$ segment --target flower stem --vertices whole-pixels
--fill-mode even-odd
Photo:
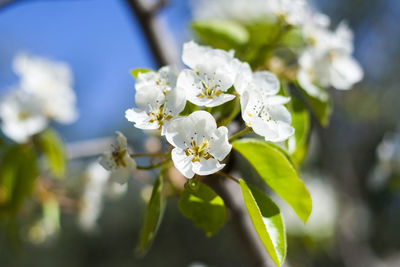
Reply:
[[[158,163],[147,166],[136,166],[136,169],[143,170],[150,170],[156,168],[161,167],[166,164],[169,163],[170,159],[167,160],[159,163]]]
[[[140,153],[142,154],[138,153],[140,154],[131,154],[129,155],[133,158],[144,157],[162,157],[167,155],[169,153]]]
[[[237,96],[234,101],[235,101],[235,105],[229,117],[223,120],[222,119],[221,125],[224,126],[228,125],[232,120],[236,118],[236,117],[240,112],[241,108],[239,98],[239,96]]]
[[[237,183],[238,184],[239,184],[239,180],[236,178],[230,175],[220,171],[218,171],[217,174],[229,179]]]
[[[230,137],[228,141],[231,142],[245,134],[253,130],[251,129],[253,128],[247,127],[246,128],[242,130]]]

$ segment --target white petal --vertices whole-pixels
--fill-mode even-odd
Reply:
[[[225,164],[220,164],[217,159],[211,158],[207,160],[202,158],[201,160],[200,158],[200,162],[194,162],[193,165],[193,170],[196,174],[201,175],[209,175],[214,173],[224,168]]]
[[[215,157],[216,159],[221,161],[222,160],[228,155],[232,148],[232,146],[228,141],[228,130],[226,127],[222,126],[215,131],[213,135],[210,136],[212,137],[210,140],[210,146],[209,150],[211,155]]]
[[[178,148],[174,148],[171,153],[172,159],[176,168],[187,178],[191,178],[195,175],[192,169],[192,162],[190,157],[186,156],[185,152],[182,150]]]
[[[249,85],[252,80],[253,76],[252,75],[252,71],[248,63],[246,62],[241,62],[238,60],[234,60],[233,63],[235,66],[236,71],[237,75],[234,84],[234,86],[237,92],[241,95],[242,95]]]
[[[117,144],[120,149],[126,149],[127,147],[127,139],[121,132],[117,131],[115,132],[117,136]]]
[[[258,117],[255,117],[251,119],[251,126],[255,133],[259,135],[264,137],[266,141],[270,141],[275,142],[275,140],[279,140],[279,131],[278,126],[275,122],[271,121],[267,122]]]
[[[171,112],[171,115],[175,117],[176,116],[181,112],[184,110],[186,103],[186,97],[184,92],[179,87],[167,92],[166,99],[166,107],[169,112]]]
[[[356,60],[349,56],[342,55],[337,58],[332,62],[331,75],[331,80],[332,86],[337,89],[344,90],[350,89],[354,84],[362,80],[363,76],[363,71],[361,67]]]
[[[278,95],[274,96],[269,96],[267,99],[268,106],[276,105],[280,105],[287,104],[289,101],[290,103],[290,97],[286,97]]]
[[[290,113],[285,106],[281,105],[276,105],[274,106],[269,106],[268,111],[269,115],[271,116],[272,120],[276,121],[280,121],[284,122],[288,124],[291,124],[292,118],[291,120],[291,115]]]
[[[202,102],[198,101],[201,103],[206,107],[215,107],[221,105],[234,99],[237,96],[230,94],[222,94],[217,97],[212,98],[214,99],[208,99],[210,100],[206,102]]]
[[[300,85],[310,96],[316,97],[324,101],[326,100],[328,96],[326,92],[321,88],[314,84],[311,78],[305,70],[301,69],[298,73],[297,78]]]
[[[277,77],[273,73],[266,71],[262,71],[258,72],[254,72],[253,75],[253,82],[261,89],[263,94],[269,95],[273,95],[278,93],[280,89],[280,83]]]
[[[112,152],[108,151],[106,153],[105,151],[101,157],[100,157],[99,161],[100,165],[102,165],[104,169],[110,171],[115,168],[116,168],[116,165],[113,159]]]
[[[151,107],[158,107],[163,104],[165,103],[165,96],[163,92],[152,86],[147,86],[149,87],[144,88],[141,90],[136,92],[135,96],[135,100],[136,104],[141,110],[150,111]]]
[[[208,47],[201,46],[192,41],[188,42],[183,45],[182,59],[183,63],[193,69],[196,69],[196,67],[204,62],[204,55],[212,49]]]
[[[134,122],[134,126],[139,129],[148,130],[155,130],[159,128],[159,125],[155,122],[151,122],[150,123],[148,114],[146,112],[136,108],[134,108],[126,110],[125,115],[126,119],[131,122]]]

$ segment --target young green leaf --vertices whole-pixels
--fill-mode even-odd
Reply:
[[[139,244],[136,251],[139,254],[145,254],[153,241],[162,220],[163,215],[165,208],[165,199],[162,193],[163,189],[163,177],[161,174],[155,182],[153,186],[151,197],[147,207],[147,212],[145,217],[144,222],[140,235],[140,239]]]
[[[0,186],[1,190],[0,211],[0,215],[8,214],[11,215],[15,215],[19,210],[26,198],[30,196],[33,190],[35,181],[38,175],[37,163],[35,154],[32,148],[20,145],[18,145],[9,149],[2,160],[0,168]]]
[[[246,184],[244,180],[240,179],[239,181],[245,205],[254,227],[259,237],[267,251],[276,265],[280,267],[285,259],[286,251],[286,238],[283,220],[279,209],[276,205],[267,195],[257,188]]]
[[[59,178],[65,175],[66,167],[66,156],[63,143],[61,137],[57,133],[57,132],[51,129],[48,129],[40,134],[36,140],[39,148],[42,153],[43,153],[49,168],[51,174],[58,178]]]
[[[329,96],[330,95],[326,93],[326,99],[323,100],[323,99],[309,95],[303,88],[302,90],[303,94],[305,97],[307,102],[316,118],[323,127],[327,127],[329,124],[330,118],[332,111],[332,105],[331,100]]]
[[[196,189],[197,190],[192,190],[187,187],[182,191],[180,201],[179,199],[178,207],[180,211],[186,218],[190,219],[194,222],[196,226],[200,228],[209,236],[215,234],[225,223],[227,214],[225,205],[223,201],[211,188],[201,182]]]
[[[144,69],[140,68],[138,69],[134,69],[130,71],[131,74],[135,79],[138,78],[139,73],[146,73],[151,71],[153,70],[148,69]]]
[[[299,217],[301,219],[305,222],[307,221],[312,209],[312,202],[310,194],[304,184],[299,178],[296,169],[290,160],[290,157],[281,150],[270,144],[262,140],[256,139],[243,139],[233,142],[233,148],[239,152],[245,159],[247,159],[267,185],[287,202],[294,210]]]
[[[295,134],[288,141],[288,149],[292,159],[297,165],[301,164],[306,156],[308,145],[310,130],[310,115],[308,111],[300,100],[296,98],[292,98],[290,110],[292,115],[292,125],[295,129]]]
[[[203,42],[216,48],[228,50],[234,48],[240,47],[248,42],[249,36],[247,31],[245,27],[240,24],[233,21],[223,20],[208,20],[206,21],[197,21],[192,23],[192,29],[197,37]]]

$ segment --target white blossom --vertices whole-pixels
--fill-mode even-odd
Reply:
[[[300,69],[297,75],[300,85],[311,95],[325,100],[326,95],[319,87],[325,87],[332,86],[337,89],[342,90],[348,90],[356,83],[362,80],[363,76],[363,70],[356,60],[352,57],[353,47],[353,35],[351,31],[345,23],[341,23],[334,32],[325,31],[320,29],[320,33],[316,34],[315,40],[315,44],[303,52],[299,60]]]
[[[233,54],[219,49],[213,49],[210,47],[200,46],[192,41],[184,44],[182,58],[183,62],[192,70],[187,69],[182,71],[178,76],[177,87],[183,89],[186,95],[188,101],[199,106],[214,107],[229,101],[235,98],[235,96],[231,94],[227,94],[226,91],[231,88],[235,80],[236,76],[234,65],[232,63],[233,59]]]
[[[169,143],[174,146],[172,153],[172,159],[176,168],[187,178],[192,178],[194,174],[203,175],[209,175],[222,169],[226,165],[220,163],[229,153],[232,147],[228,141],[228,129],[223,126],[217,128],[216,122],[213,116],[209,113],[205,111],[196,111],[186,117],[182,117],[172,121],[167,130],[166,137]]]
[[[6,136],[19,143],[25,143],[32,135],[36,134],[45,129],[48,124],[48,120],[42,115],[40,103],[33,97],[24,91],[17,89],[12,91],[1,100],[0,107],[1,129]]]
[[[20,84],[22,89],[28,92],[40,101],[42,110],[45,115],[61,123],[72,123],[77,119],[76,100],[75,94],[72,88],[73,80],[70,68],[64,63],[50,61],[50,60],[25,54],[20,54],[15,57],[13,65],[16,73],[21,79]]]
[[[135,85],[136,91],[145,90],[152,88],[156,88],[161,91],[166,92],[171,90],[176,87],[176,83],[178,72],[176,68],[171,66],[165,66],[156,71],[151,71],[144,73],[139,73]]]
[[[99,162],[106,170],[110,171],[113,178],[118,183],[122,184],[127,182],[132,172],[136,166],[136,162],[132,159],[128,150],[126,137],[120,132],[116,131],[117,139],[116,145],[113,146],[113,150],[105,152],[101,158],[100,158]]]
[[[97,221],[103,209],[103,199],[106,197],[115,198],[124,194],[127,190],[127,184],[120,184],[113,182],[113,176],[96,161],[89,164],[85,173],[84,190],[80,202],[80,207],[78,215],[78,223],[83,230],[91,232],[97,229]]]
[[[302,24],[309,8],[305,0],[269,0],[265,2],[267,2],[268,8],[276,17],[282,19],[286,23],[293,25],[298,25]]]
[[[137,107],[129,109],[124,113],[128,121],[133,122],[135,127],[146,130],[153,130],[160,129],[163,136],[165,133],[166,125],[174,118],[178,116],[180,112],[184,109],[186,102],[185,94],[178,88],[174,88],[168,91],[157,90],[155,87],[152,86],[144,88],[136,92],[135,99]]]
[[[262,72],[254,72],[250,78],[242,78],[248,82],[246,83],[242,83],[238,88],[241,93],[241,99],[242,117],[248,127],[252,127],[255,133],[264,137],[266,141],[277,142],[284,141],[294,134],[294,129],[291,125],[291,114],[284,105],[291,100],[289,98],[277,95],[280,87],[279,81],[275,75],[266,71]]]

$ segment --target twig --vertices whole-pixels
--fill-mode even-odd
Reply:
[[[162,47],[166,45],[166,41],[162,39],[163,34],[157,24],[155,15],[160,8],[166,4],[166,0],[158,0],[155,4],[151,6],[147,6],[140,0],[126,0],[126,1],[135,17],[136,17],[138,21],[150,47],[156,62],[159,66],[159,67],[167,65],[173,61],[171,54],[173,53],[169,53]]]
[[[239,180],[232,176],[226,173],[219,171],[216,173],[233,181],[234,181],[234,182],[239,184]]]
[[[114,141],[114,139],[110,137],[105,137],[107,138],[101,138],[84,141],[74,142],[76,143],[71,143],[66,145],[66,149],[67,157],[69,160],[78,158],[91,157],[100,155],[105,151],[109,150],[111,145]]]
[[[4,8],[10,5],[11,4],[15,3],[18,1],[16,0],[3,0],[1,1],[0,2],[0,9]]]
[[[246,127],[246,128],[240,131],[229,138],[229,142],[231,142],[245,134],[252,131],[252,128],[248,127]]]

